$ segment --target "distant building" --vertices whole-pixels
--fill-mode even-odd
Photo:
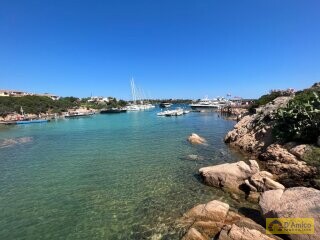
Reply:
[[[26,92],[13,90],[0,90],[0,96],[13,96],[18,97],[32,95],[32,94]]]
[[[39,96],[48,97],[52,99],[53,100],[58,100],[60,97],[59,96],[47,93],[43,93],[45,94],[35,94],[33,95]]]
[[[0,90],[0,97],[10,97],[8,96],[15,97],[32,96],[45,96],[50,98],[54,100],[58,100],[60,98],[59,96],[47,93],[41,94],[36,94],[22,91],[10,90]]]
[[[108,102],[111,100],[107,97],[102,97],[94,96],[96,97],[92,97],[87,101],[90,102],[95,102],[100,103],[104,102]]]

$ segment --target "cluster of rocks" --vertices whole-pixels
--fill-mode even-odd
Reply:
[[[257,201],[260,195],[260,193],[268,190],[283,189],[286,187],[272,179],[275,177],[270,173],[266,171],[260,171],[257,161],[253,160],[249,160],[248,164],[243,161],[241,161],[234,163],[229,163],[201,168],[199,171],[205,183],[210,186],[221,188],[226,191],[233,193],[240,194],[244,194],[249,200],[253,201]]]
[[[214,200],[209,203],[197,205],[186,213],[179,222],[188,229],[182,240],[208,240],[214,238],[220,240],[254,239],[260,239],[264,240],[275,239],[280,239],[275,237],[270,237],[264,234],[265,230],[262,226],[256,223],[252,220],[230,210],[229,205],[220,201]]]
[[[289,186],[299,184],[306,179],[310,179],[318,173],[316,167],[309,166],[302,160],[302,156],[308,151],[308,145],[297,145],[293,143],[290,143],[283,146],[279,144],[270,144],[264,152],[259,155],[260,160],[264,161],[266,168],[270,171],[278,176],[281,180],[286,182]],[[294,181],[287,181],[291,179]]]
[[[272,173],[278,176],[279,181],[283,183],[287,186],[296,186],[301,185],[301,182],[306,182],[314,177],[317,172],[316,168],[308,165],[303,161],[302,157],[308,150],[308,145],[299,145],[295,143],[290,143],[285,145],[281,145],[275,142],[272,136],[272,131],[274,115],[278,108],[284,107],[292,97],[278,97],[273,101],[258,109],[256,114],[246,116],[237,123],[232,131],[228,132],[225,138],[225,142],[240,149],[254,157],[264,161],[265,168]]]
[[[179,220],[179,224],[187,227],[187,232],[182,239],[185,240],[208,240],[213,238],[219,240],[236,240],[240,239],[249,240],[258,240],[283,239],[273,235],[266,235],[266,231],[265,227],[258,224],[253,220],[233,211],[231,211],[228,204],[215,200],[208,203],[198,205],[185,213],[183,217]],[[259,204],[263,217],[282,218],[301,218],[303,217],[314,218],[315,226],[315,231],[314,235],[298,234],[287,235],[287,238],[294,240],[303,240],[320,239],[320,220],[319,207],[320,191],[312,188],[300,187],[295,188],[271,190],[262,193]]]

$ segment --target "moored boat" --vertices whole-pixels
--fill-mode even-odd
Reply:
[[[88,117],[93,115],[94,113],[78,112],[70,112],[67,114],[63,116],[66,118],[73,118],[84,117]]]
[[[102,114],[112,114],[119,113],[123,113],[127,112],[127,109],[112,108],[110,109],[104,109],[99,112]]]
[[[215,99],[208,99],[208,97],[204,97],[206,98],[200,100],[199,102],[193,103],[189,105],[192,109],[205,109],[209,108],[214,109],[219,109],[226,106],[230,104],[230,101],[224,98],[219,98],[219,97]]]
[[[156,114],[159,116],[168,116],[166,117],[173,116],[180,116],[184,114],[186,114],[190,111],[185,111],[181,108],[177,108],[177,109],[162,111]]]
[[[172,106],[172,103],[165,102],[161,102],[159,105],[160,108],[168,108]]]
[[[26,120],[16,121],[16,124],[27,124],[38,123],[42,123],[49,122],[49,120],[45,119],[37,119],[33,120]]]

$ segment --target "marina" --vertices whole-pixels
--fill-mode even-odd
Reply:
[[[229,100],[225,98],[220,97],[212,99],[210,99],[207,97],[206,97],[197,102],[193,103],[189,105],[192,109],[220,109],[223,107],[225,107],[232,104],[233,103]]]
[[[183,1],[114,1],[106,0],[48,1],[2,0],[0,4],[0,200],[0,240],[303,240],[320,240],[320,27],[320,1],[289,0],[285,1]]]

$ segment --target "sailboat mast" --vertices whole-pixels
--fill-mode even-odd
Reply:
[[[135,91],[135,87],[133,77],[131,80],[131,88],[132,98],[135,105],[136,103],[136,96],[135,93],[136,95]]]

